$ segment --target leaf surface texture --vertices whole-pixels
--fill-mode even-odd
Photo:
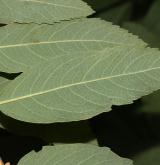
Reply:
[[[26,23],[30,23],[32,22],[40,24],[41,23],[48,23],[53,24],[54,22],[58,22],[62,20],[69,20],[75,18],[85,17],[93,13],[93,11],[87,4],[80,0],[0,0],[0,21],[1,23],[5,23],[7,24],[13,22]]]
[[[87,119],[100,113],[109,111],[112,105],[119,105],[128,104],[135,100],[160,88],[159,82],[160,70],[160,55],[159,50],[147,48],[142,48],[124,47],[120,47],[112,48],[108,48],[102,51],[93,53],[94,52],[83,53],[65,54],[61,57],[57,57],[47,62],[43,62],[29,71],[21,75],[8,85],[5,89],[4,95],[0,97],[0,108],[2,112],[17,119],[30,122],[41,123],[64,122],[82,120]]]
[[[107,165],[132,165],[132,161],[131,161],[127,159],[121,158],[117,155],[112,152],[109,148],[100,148],[96,146],[79,144],[73,144],[71,145],[59,145],[52,147],[44,147],[43,150],[37,153],[33,152],[30,153],[23,158],[22,158],[18,164],[19,165],[37,165],[41,164],[46,165]]]
[[[66,53],[74,54],[76,52],[98,51],[108,47],[115,47],[123,45],[138,46],[145,46],[146,44],[135,36],[122,29],[117,26],[113,26],[111,23],[107,22],[97,19],[81,19],[83,20],[70,21],[54,24],[56,25],[42,25],[28,24],[24,25],[18,24],[14,24],[3,27],[0,28],[0,70],[6,72],[22,72],[40,63],[40,62],[49,60],[49,59],[61,56]]]

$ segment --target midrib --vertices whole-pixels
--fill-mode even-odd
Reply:
[[[147,72],[154,70],[160,69],[160,67],[155,67],[157,68],[152,68],[144,70],[143,70],[137,72],[133,72],[126,74],[127,73],[112,76],[104,77],[96,79],[85,81],[79,82],[72,84],[70,84],[58,87],[48,90],[42,91],[35,93],[19,97],[7,100],[1,101],[0,100],[0,105],[5,104],[12,102],[13,102],[29,98],[40,95],[56,91],[67,88],[74,87],[74,86],[86,84],[99,81],[108,80],[114,78],[125,76],[128,76],[142,73]]]
[[[118,43],[112,42],[101,40],[60,40],[56,41],[51,41],[37,42],[33,43],[35,42],[29,43],[15,44],[6,45],[2,45],[1,44],[0,49],[8,48],[19,47],[32,46],[36,45],[49,44],[64,43],[79,42],[98,42],[111,44],[120,45],[125,45],[122,43]],[[131,44],[124,44],[127,45],[133,45]]]

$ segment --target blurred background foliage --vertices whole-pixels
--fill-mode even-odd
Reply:
[[[36,150],[40,150],[42,145],[62,143],[72,143],[83,142],[97,144],[97,142],[93,137],[97,137],[99,146],[108,146],[116,153],[123,157],[127,157],[134,160],[134,165],[160,165],[160,90],[150,95],[144,97],[130,105],[118,106],[113,106],[113,111],[99,115],[87,121],[84,121],[68,123],[43,125],[34,124],[30,124],[14,120],[0,113],[0,155],[7,161],[17,162],[23,155],[34,149]],[[160,0],[84,0],[95,10],[94,14],[90,16],[113,22],[113,24],[118,25],[126,29],[131,33],[137,35],[147,43],[150,47],[158,49],[160,48]]]

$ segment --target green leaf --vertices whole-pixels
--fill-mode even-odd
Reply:
[[[0,98],[0,108],[3,113],[19,120],[36,123],[44,123],[63,122],[81,120],[87,119],[100,113],[109,111],[112,104],[113,105],[120,105],[132,103],[132,101],[152,92],[160,88],[159,78],[160,74],[160,52],[155,49],[147,48],[136,48],[124,46],[106,49],[100,52],[90,53],[80,53],[68,54],[43,63],[18,77],[7,86],[4,93]]]
[[[24,25],[18,24],[14,24],[3,27],[0,28],[0,71],[11,72],[21,72],[42,62],[56,57],[63,56],[64,53],[69,53],[74,54],[74,52],[81,52],[94,51],[101,50],[108,47],[113,47],[121,45],[141,46],[145,46],[146,44],[135,36],[132,35],[117,26],[115,26],[108,22],[102,21],[98,19],[81,19],[83,20],[70,21],[59,23],[52,25],[42,25],[28,24]]]
[[[10,80],[7,79],[0,76],[0,95],[4,94],[3,93],[3,89],[7,86],[10,81]]]
[[[134,165],[159,165],[160,163],[160,147],[158,146],[156,147],[154,147],[143,152],[134,157]]]
[[[101,10],[105,8],[107,9],[109,7],[117,3],[118,2],[120,1],[118,0],[111,0],[113,1],[109,0],[82,0],[86,2],[91,6],[97,11]]]
[[[137,22],[131,22],[125,23],[124,22],[123,27],[127,29],[134,34],[137,35],[150,45],[152,47],[158,47],[160,48],[160,15],[159,13],[160,9],[160,1],[158,0],[153,3],[153,4],[153,5],[150,10],[146,17],[141,20]]]
[[[155,47],[160,48],[160,21],[159,23],[160,17],[160,13],[159,15],[160,7],[160,1],[158,0],[154,2],[149,12],[146,16],[145,18],[140,21],[135,23],[133,22],[124,23],[123,27],[127,29],[134,34],[139,36],[141,38],[152,47]],[[160,101],[159,103],[160,97],[160,91],[158,90],[152,94],[144,97],[140,100],[142,100],[142,106],[140,109],[140,111],[142,111],[146,113],[156,114],[160,113]]]
[[[109,21],[113,22],[115,24],[119,24],[119,25],[123,22],[129,19],[131,15],[131,4],[132,3],[128,2],[126,3],[125,3],[119,6],[116,6],[115,8],[108,10],[103,11],[105,12],[101,12],[101,13],[96,15],[96,16],[106,20]]]
[[[0,124],[0,129],[5,129],[1,123]]]
[[[30,0],[0,0],[0,23],[5,23],[7,24],[12,22],[27,23],[32,23],[30,22],[39,23],[49,23],[51,24],[58,21],[63,20],[67,20],[75,18],[85,17],[93,13],[93,11],[87,4],[80,0]]]
[[[146,16],[142,21],[143,25],[147,27],[149,30],[153,32],[159,36],[160,32],[160,20],[159,22],[160,18],[160,13],[159,15],[160,7],[160,2],[159,0],[155,0],[155,1],[151,7],[151,8],[149,12]]]
[[[158,34],[156,34],[152,31],[147,28],[148,27],[143,25],[143,24],[131,22],[126,22],[128,23],[124,23],[123,26],[125,28],[131,32],[135,35],[137,35],[147,43],[148,43],[150,47],[154,47],[155,48],[160,47],[160,41],[159,37],[160,35]]]
[[[154,115],[152,114],[159,114],[160,112],[160,101],[159,103],[160,97],[160,90],[159,90],[155,92],[154,93],[149,95],[142,98],[142,108],[141,106],[140,111]]]
[[[60,145],[49,147],[44,147],[42,151],[36,153],[33,151],[27,155],[19,161],[18,165],[37,165],[41,164],[46,165],[107,165],[132,165],[132,161],[122,158],[115,154],[108,148],[106,148],[102,147],[102,148],[92,145],[77,144],[71,145]]]

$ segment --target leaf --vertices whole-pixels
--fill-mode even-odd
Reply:
[[[160,101],[159,103],[160,97],[160,92],[159,90],[150,95],[143,97],[142,100],[143,106],[139,109],[142,111],[146,113],[159,114],[160,112]]]
[[[128,23],[124,23],[123,26],[123,27],[131,32],[135,35],[137,35],[144,41],[149,44],[150,47],[154,47],[155,48],[160,47],[160,43],[159,34],[156,34],[152,31],[151,31],[145,26],[143,24],[131,22],[126,22]]]
[[[132,3],[129,2],[125,3],[121,5],[115,7],[109,10],[106,10],[96,15],[96,16],[106,20],[109,21],[113,22],[115,24],[119,24],[119,25],[123,22],[127,20],[128,20],[131,15],[131,4]]]
[[[7,79],[0,76],[0,95],[2,95],[3,91],[3,89],[7,86],[10,81],[10,80]]]
[[[5,129],[1,123],[0,124],[0,129]]]
[[[67,20],[75,18],[85,17],[93,13],[93,11],[87,4],[80,0],[29,0],[0,0],[0,23],[5,23],[7,24],[12,22],[27,23],[32,23],[30,22],[39,23],[48,23],[52,24],[61,20]]]
[[[134,165],[159,165],[160,161],[160,156],[159,158],[160,152],[160,148],[159,146],[155,146],[157,147],[154,147],[143,152],[134,157]]]
[[[132,165],[132,161],[131,161],[127,159],[121,158],[117,155],[112,152],[109,148],[102,147],[102,148],[93,145],[76,144],[73,144],[69,145],[60,145],[49,147],[44,147],[41,152],[36,153],[33,151],[31,152],[19,161],[18,165],[37,165],[41,164],[46,165],[107,165]]]
[[[118,2],[120,1],[118,0],[111,0],[113,1],[109,0],[82,0],[86,2],[91,6],[97,11],[102,10],[105,8],[107,8],[117,3]]]
[[[134,34],[139,36],[141,38],[152,47],[155,47],[160,48],[160,22],[159,24],[160,16],[159,12],[160,10],[160,0],[159,2],[158,0],[154,2],[149,12],[144,19],[143,19],[139,22],[135,23],[127,22],[129,23],[124,23],[123,27],[127,29]],[[159,101],[160,99],[160,89],[152,94],[144,97],[141,100],[143,105],[142,106],[140,109],[140,111],[147,113],[157,114],[160,113],[160,105]]]
[[[158,0],[152,5],[152,6],[149,12],[146,16],[146,17],[141,20],[137,22],[132,22],[124,23],[123,27],[127,29],[134,34],[137,35],[150,45],[152,47],[160,47],[160,21],[159,23],[160,17],[159,11],[160,9],[160,1]]]
[[[158,50],[149,48],[142,48],[124,47],[120,46],[120,47],[106,49],[98,53],[81,53],[67,54],[61,57],[56,58],[47,62],[43,63],[18,77],[7,86],[4,93],[0,98],[0,110],[7,115],[19,120],[36,123],[45,123],[64,122],[81,120],[85,120],[103,112],[106,112],[110,110],[112,105],[120,105],[132,103],[131,102],[160,88],[159,78],[160,70],[160,53]]]
[[[24,25],[18,24],[14,24],[0,28],[0,71],[11,72],[21,72],[40,63],[40,62],[44,61],[61,56],[65,53],[83,52],[90,51],[94,51],[101,50],[108,47],[113,47],[121,45],[143,46],[147,45],[136,37],[132,35],[117,26],[113,26],[111,23],[107,22],[97,19],[83,19],[81,20],[69,21],[55,24],[53,25],[42,25],[28,24]]]

